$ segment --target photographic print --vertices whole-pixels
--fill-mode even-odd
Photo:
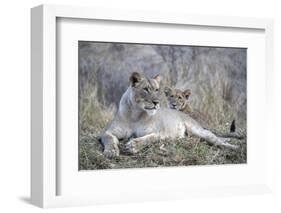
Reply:
[[[79,41],[78,45],[79,101],[79,170],[135,168],[182,166],[233,164],[242,164],[247,162],[247,48],[191,46],[183,45],[143,44],[87,41]]]

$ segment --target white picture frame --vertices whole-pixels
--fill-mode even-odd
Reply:
[[[270,147],[270,132],[273,128],[271,122],[272,117],[270,113],[273,103],[271,95],[273,74],[273,21],[269,19],[206,16],[198,15],[156,13],[141,11],[126,11],[107,9],[90,8],[67,6],[42,5],[31,9],[31,54],[32,58],[31,69],[32,86],[31,121],[31,199],[32,203],[43,208],[52,207],[70,206],[120,202],[137,202],[147,200],[160,200],[204,196],[262,193],[271,191],[271,180]],[[81,194],[58,195],[59,173],[62,168],[58,165],[59,156],[57,142],[57,94],[58,82],[56,73],[57,67],[57,22],[58,18],[109,21],[118,21],[122,26],[122,22],[147,23],[169,27],[176,26],[196,26],[231,30],[238,29],[250,29],[262,31],[264,35],[264,67],[261,76],[265,74],[267,79],[263,79],[266,87],[261,89],[266,98],[264,106],[269,111],[261,120],[266,124],[264,150],[259,150],[266,159],[263,166],[255,169],[264,176],[251,184],[247,181],[230,184],[226,182],[220,185],[213,185],[200,187],[200,183],[193,183],[194,187],[187,186],[179,187],[168,183],[162,188],[157,187],[148,193],[136,190],[124,191],[122,196],[115,192],[110,195],[102,192],[106,186],[96,188],[95,195],[83,194],[83,190]],[[164,169],[160,173],[154,169],[146,169],[139,171],[134,169],[112,173],[115,177],[126,174],[132,177],[136,175],[143,177],[148,174],[162,175],[170,169]],[[183,168],[173,168],[174,175],[169,176],[170,180],[180,175],[184,175]],[[204,174],[217,170],[213,168],[205,168],[202,174],[199,170],[197,175]],[[98,173],[99,176],[112,175],[109,173],[105,174]]]

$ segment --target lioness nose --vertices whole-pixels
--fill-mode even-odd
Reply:
[[[152,101],[154,105],[158,105],[159,104],[159,100],[154,100]]]

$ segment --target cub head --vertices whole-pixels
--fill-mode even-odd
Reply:
[[[161,76],[157,75],[153,78],[149,78],[149,79],[144,77],[139,73],[138,72],[134,72],[130,77],[131,91],[131,96],[130,98],[135,107],[146,112],[150,115],[152,115],[156,113],[157,109],[159,109],[160,105],[160,88]]]
[[[178,90],[180,89],[172,89],[168,87],[165,87],[164,90],[164,92],[167,98],[168,102],[168,107],[172,109],[177,109],[175,110],[183,111],[187,105],[188,103],[187,104],[188,99],[191,94],[191,91],[188,89],[184,91]]]

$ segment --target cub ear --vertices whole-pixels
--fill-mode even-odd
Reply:
[[[136,86],[142,79],[142,75],[141,77],[140,73],[136,72],[133,72],[130,77],[130,81],[132,86],[135,87],[136,87]]]
[[[166,86],[165,85],[164,92],[166,96],[169,96],[171,94],[172,90],[172,89]]]
[[[191,91],[188,89],[184,91],[183,94],[186,99],[188,99],[191,94]]]
[[[154,78],[158,83],[159,85],[160,83],[162,79],[162,78],[159,74],[154,77]]]

